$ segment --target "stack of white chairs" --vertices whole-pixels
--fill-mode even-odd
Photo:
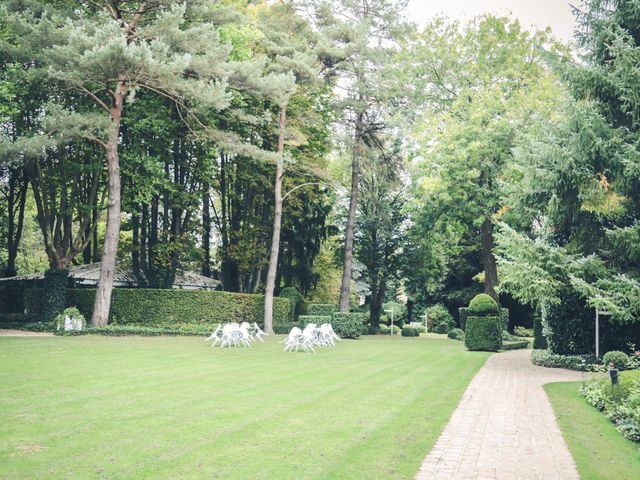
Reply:
[[[213,340],[212,347],[215,347],[219,341],[221,348],[234,346],[235,347],[242,345],[249,348],[256,340],[265,341],[261,338],[268,335],[254,322],[251,326],[247,321],[240,324],[234,322],[225,324],[223,326],[219,324],[209,337],[205,341]]]
[[[308,353],[311,351],[316,354],[314,347],[335,347],[337,340],[341,340],[334,331],[331,325],[327,323],[323,324],[319,327],[315,324],[310,323],[305,326],[304,331],[297,327],[293,327],[287,337],[280,343],[284,343],[284,351],[297,351],[301,348]]]

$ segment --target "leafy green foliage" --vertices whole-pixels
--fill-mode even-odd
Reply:
[[[404,326],[401,331],[401,335],[405,337],[417,337],[420,335],[419,331],[415,328],[408,326]]]
[[[434,332],[440,334],[444,334],[448,333],[449,329],[449,324],[445,322],[441,322],[434,327]]]
[[[204,325],[210,330],[218,323],[240,322],[244,321],[261,323],[263,316],[263,296],[259,295],[212,291],[185,290],[137,289],[114,289],[110,317],[110,325],[134,325],[178,329],[185,325]],[[95,289],[68,289],[67,294],[67,304],[76,306],[84,315],[91,314],[95,297]],[[276,298],[274,302],[274,325],[288,324],[290,303],[288,299]]]
[[[47,323],[54,322],[57,316],[64,310],[68,275],[68,269],[50,269],[45,272],[42,293],[42,320]]]
[[[332,316],[312,315],[300,315],[298,318],[300,326],[303,327],[311,323],[315,324],[319,326],[325,323],[331,323],[332,319]]]
[[[302,294],[294,287],[286,287],[280,291],[278,296],[281,298],[286,298],[290,301],[289,322],[294,323],[297,317],[303,313],[305,309],[304,298]]]
[[[556,354],[548,350],[534,349],[531,354],[532,363],[535,365],[551,368],[564,368],[573,370],[586,371],[591,371],[596,361],[595,357],[587,355],[568,355]]]
[[[486,294],[479,294],[474,297],[469,304],[468,308],[471,314],[476,315],[495,315],[499,314],[499,308],[497,302],[490,296]]]
[[[66,316],[73,320],[79,321],[81,326],[80,330],[85,330],[86,326],[86,319],[79,310],[75,307],[68,307],[60,314],[54,319],[56,326],[56,331],[60,332],[64,332],[65,322]]]
[[[545,350],[548,348],[548,344],[543,334],[543,328],[541,316],[537,313],[534,317],[533,334],[534,337],[533,346],[534,349],[540,349]]]
[[[501,350],[510,350],[523,349],[528,348],[530,342],[526,340],[522,341],[517,341],[511,340],[509,341],[503,341],[501,346]]]
[[[452,328],[448,333],[448,338],[449,338],[462,341],[465,340],[465,335],[464,331],[459,328]]]
[[[360,313],[343,313],[337,312],[332,315],[331,323],[334,330],[341,338],[356,339],[362,334],[364,323],[364,316]]]
[[[320,316],[331,316],[338,311],[338,306],[334,304],[322,304],[312,303],[307,306],[307,315]]]
[[[437,304],[429,307],[425,309],[425,313],[427,317],[427,320],[430,325],[436,326],[442,323],[447,323],[450,328],[456,327],[455,321],[453,317],[445,306],[441,304]]]
[[[501,328],[501,323],[499,317],[490,315],[480,316],[471,315],[467,319],[465,330],[465,345],[469,351],[498,351],[501,347],[502,343]]]
[[[524,327],[520,326],[516,326],[514,329],[514,335],[518,337],[533,337],[534,335],[533,329],[528,329]]]
[[[606,353],[603,357],[602,361],[605,366],[609,366],[612,362],[618,370],[625,370],[628,365],[628,358],[627,354],[621,351],[613,350]]]

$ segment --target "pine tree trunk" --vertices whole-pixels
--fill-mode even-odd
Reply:
[[[210,247],[211,225],[210,207],[209,186],[207,182],[203,187],[202,202],[202,225],[203,229],[202,233],[203,255],[203,260],[201,268],[201,274],[207,277],[211,277],[211,260]]]
[[[275,204],[275,212],[274,216],[270,258],[268,271],[266,280],[264,306],[264,331],[269,334],[273,334],[273,299],[280,243],[280,238],[282,214],[282,202],[283,161],[286,117],[286,104],[281,107],[278,126],[279,130],[277,152],[275,186],[274,190]]]
[[[359,114],[356,121],[355,137],[355,141],[352,159],[352,177],[349,209],[346,227],[343,270],[340,294],[339,312],[348,312],[349,308],[349,303],[351,280],[354,230],[356,215],[358,190],[360,169],[360,153],[362,138],[362,131],[363,115]]]
[[[108,177],[108,200],[106,229],[104,238],[99,279],[91,322],[92,326],[104,326],[108,322],[115,270],[117,250],[120,230],[121,198],[120,172],[118,147],[120,128],[124,97],[128,87],[125,77],[120,77],[113,98],[112,105],[110,110],[112,127],[106,146],[106,154]]]
[[[499,283],[496,262],[493,252],[494,245],[493,230],[493,224],[490,218],[486,218],[482,224],[481,229],[482,248],[484,269],[484,277],[485,293],[489,295],[499,303],[499,299],[496,290],[495,290]]]

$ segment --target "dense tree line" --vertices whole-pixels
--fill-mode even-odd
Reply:
[[[219,278],[224,290],[265,293],[265,327],[270,328],[271,299],[284,287],[294,287],[315,300],[337,303],[344,312],[364,298],[374,328],[383,318],[383,304],[403,291],[414,311],[441,302],[454,313],[481,289],[509,307],[524,305],[539,311],[544,300],[570,294],[613,311],[623,322],[637,318],[638,218],[636,69],[638,2],[589,0],[578,10],[580,61],[548,31],[528,31],[511,18],[482,16],[466,23],[437,18],[420,31],[402,17],[405,0],[195,1],[160,0],[130,1],[5,0],[0,6],[0,204],[0,264],[4,277],[39,269],[32,243],[38,243],[52,270],[101,261],[101,276],[92,323],[103,324],[107,319],[115,263],[130,265],[144,287],[169,288],[180,268]],[[563,258],[564,271],[550,271],[551,259]],[[535,282],[524,272],[538,272]]]

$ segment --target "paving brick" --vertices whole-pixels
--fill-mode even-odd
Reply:
[[[471,382],[457,408],[432,450],[426,457],[416,477],[420,480],[446,479],[451,480],[473,479],[514,480],[550,479],[579,480],[575,464],[560,431],[551,406],[542,387],[547,383],[561,381],[574,381],[582,379],[580,373],[562,369],[549,369],[532,365],[529,350],[518,350],[492,355]]]

